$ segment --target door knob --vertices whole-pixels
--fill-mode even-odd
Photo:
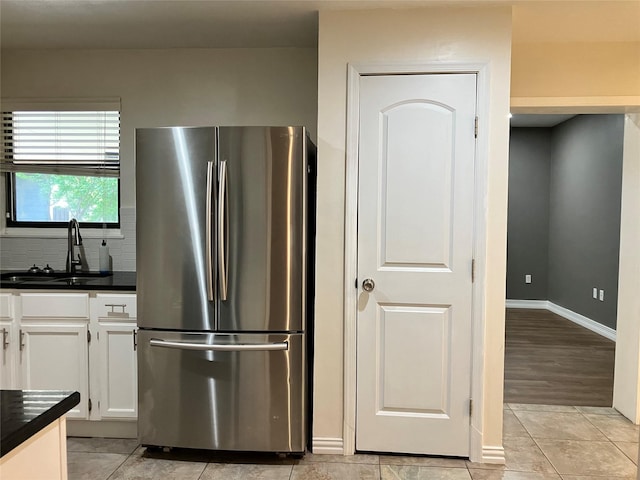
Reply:
[[[369,292],[373,291],[375,287],[375,283],[373,279],[367,278],[369,279],[365,279],[362,284],[362,287],[364,291]]]

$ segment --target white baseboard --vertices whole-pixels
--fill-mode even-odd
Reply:
[[[506,299],[506,307],[509,308],[537,309],[549,309],[549,302],[546,300],[522,300]]]
[[[601,324],[589,318],[553,303],[549,301],[549,310],[563,317],[596,333],[615,342],[616,340],[616,330]]]
[[[333,454],[344,455],[344,443],[342,438],[320,437],[313,437],[312,442],[312,449],[314,454]]]
[[[504,448],[501,446],[483,446],[482,451],[482,463],[495,464],[505,464],[506,461]]]
[[[616,330],[601,324],[592,319],[546,300],[518,300],[508,299],[506,302],[506,308],[544,309],[548,310],[610,340],[616,342]]]
[[[471,427],[471,440],[469,460],[475,464],[505,464],[506,460],[503,446],[492,446],[482,445],[482,434],[473,424]]]

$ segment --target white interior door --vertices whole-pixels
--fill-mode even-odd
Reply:
[[[356,450],[379,451],[464,456],[469,456],[471,361],[472,254],[476,95],[476,74],[434,74],[413,75],[362,76],[360,82],[358,237],[357,397]],[[370,279],[376,284],[369,293],[363,287],[364,279]]]

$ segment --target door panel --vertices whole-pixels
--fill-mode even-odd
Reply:
[[[215,291],[215,240],[211,246],[212,264],[210,270],[206,260],[207,190],[209,171],[211,175],[212,194],[210,216],[210,224],[215,225],[216,200],[215,181],[216,163],[216,129],[211,127],[136,129],[136,209],[138,312],[139,326],[145,328],[215,330],[215,302],[209,300],[207,285],[209,281]]]
[[[160,331],[138,330],[139,400],[139,439],[142,444],[150,445],[229,450],[292,452],[301,452],[305,450],[306,416],[304,334],[289,335],[176,333]],[[217,351],[162,347],[156,345],[158,341],[200,347],[219,345],[235,348],[250,345],[275,345],[278,349],[285,342],[287,349],[247,351]]]
[[[135,324],[112,323],[101,319],[98,326],[99,336],[98,342],[99,348],[100,388],[100,412],[101,418],[137,418],[137,365],[136,352],[134,348],[134,340]]]
[[[17,348],[16,334],[17,330],[12,319],[0,319],[0,340],[3,344],[0,348],[0,389],[13,389],[18,388],[17,382],[15,376],[15,366],[18,349]]]
[[[14,301],[14,296],[11,294],[0,293],[0,341],[3,345],[0,345],[0,389],[14,389],[19,387],[15,373],[17,354],[18,356],[17,327],[17,322],[13,319]]]
[[[88,402],[89,396],[87,324],[61,323],[33,325],[22,324],[20,331],[22,347],[21,352],[21,367],[22,389],[31,390],[60,390],[79,391],[81,398],[81,402],[67,413],[68,418],[88,419]]]
[[[307,161],[304,128],[297,127],[220,127],[220,161],[226,164],[226,184],[224,227],[227,229],[221,283],[227,285],[227,298],[220,303],[218,331],[304,331],[305,242]]]
[[[475,74],[361,76],[359,164],[358,243],[358,279],[373,279],[375,287],[370,293],[360,289],[357,332],[357,405],[356,446],[357,450],[469,456],[469,412],[471,373],[471,280],[475,138],[474,134],[476,82]]]
[[[449,332],[449,308],[403,305],[379,305],[378,316],[378,336],[380,349],[377,353],[379,382],[380,387],[376,394],[378,398],[378,411],[394,414],[442,414],[447,411],[449,385],[446,376],[448,370]],[[406,374],[413,371],[413,375]]]
[[[453,114],[450,109],[424,101],[408,101],[382,112],[381,152],[378,154],[381,162],[382,210],[379,234],[381,238],[381,266],[391,266],[403,268],[446,267],[450,264],[450,246],[451,234],[450,213],[451,205],[449,201],[452,183],[453,152],[452,137]],[[414,208],[408,206],[420,206],[420,215],[415,215]],[[408,124],[414,128],[405,128]]]

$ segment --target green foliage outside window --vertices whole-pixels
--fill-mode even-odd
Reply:
[[[16,221],[67,221],[71,218],[75,218],[80,222],[109,223],[118,221],[118,179],[114,177],[100,177],[29,173],[17,172],[16,177]]]

